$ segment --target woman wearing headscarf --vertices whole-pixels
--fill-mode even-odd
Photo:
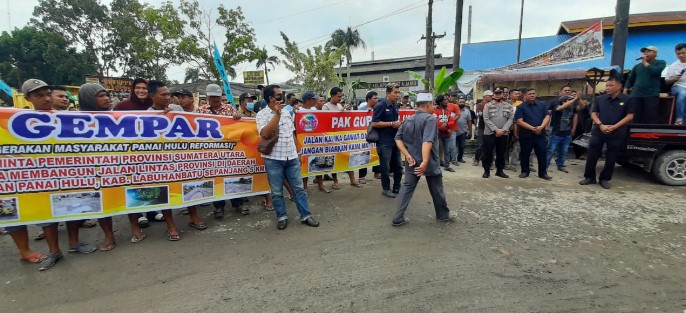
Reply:
[[[102,111],[111,111],[112,103],[110,95],[104,87],[99,84],[92,83],[88,83],[81,86],[79,92],[79,105],[81,111],[95,112]],[[114,249],[116,244],[113,229],[113,222],[112,217],[99,218],[98,221],[105,235],[105,240],[99,247],[99,251],[108,251]],[[71,237],[69,241],[73,241]]]

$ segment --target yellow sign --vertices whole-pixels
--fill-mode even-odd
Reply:
[[[259,70],[261,71],[245,71],[243,72],[244,84],[245,84],[253,85],[264,84],[264,71]]]

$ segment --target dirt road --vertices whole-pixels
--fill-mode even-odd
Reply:
[[[583,164],[569,166],[573,173],[551,172],[555,180],[548,182],[535,178],[501,178],[482,179],[480,169],[467,164],[444,176],[448,203],[459,213],[459,222],[440,225],[433,220],[431,200],[425,184],[421,184],[409,211],[410,223],[397,229],[389,226],[396,202],[380,196],[380,182],[376,179],[363,189],[347,187],[327,195],[310,188],[312,209],[322,225],[317,229],[298,224],[294,203],[288,203],[292,223],[286,231],[276,231],[274,215],[262,211],[257,198],[251,198],[251,216],[233,213],[218,223],[207,216],[210,228],[201,232],[186,227],[187,217],[175,215],[183,237],[180,242],[165,242],[163,224],[155,224],[146,231],[150,237],[138,245],[127,242],[129,229],[122,218],[116,219],[118,247],[110,252],[97,252],[91,255],[69,255],[52,270],[38,273],[37,266],[20,263],[9,235],[0,237],[0,306],[3,312],[419,312],[684,312],[686,308],[686,189],[656,185],[643,174],[618,168],[610,192],[596,186],[578,186]],[[85,241],[100,242],[103,236],[98,229],[81,230]],[[45,242],[32,242],[32,247],[45,251]],[[66,231],[61,226],[62,246],[67,247]]]

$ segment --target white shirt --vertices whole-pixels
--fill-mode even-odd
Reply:
[[[323,111],[327,111],[325,110],[332,111],[344,111],[344,107],[339,103],[335,105],[329,102],[327,102],[322,108]]]
[[[317,106],[314,106],[310,108],[301,107],[299,110],[299,112],[308,112],[317,111],[319,110],[315,107]]]
[[[294,139],[295,127],[293,117],[282,109],[279,124],[279,137],[270,155],[261,154],[261,157],[276,160],[289,160],[298,158],[297,150]],[[261,133],[262,129],[269,123],[275,114],[275,112],[268,106],[259,111],[256,118],[258,133]]]
[[[676,61],[669,66],[667,70],[666,77],[667,79],[672,78],[679,75],[685,68],[686,70],[686,63],[682,63],[681,61],[677,59]],[[674,83],[674,84],[684,88],[686,88],[686,73],[684,73],[680,79]]]
[[[168,107],[170,110],[171,111],[179,111],[184,112],[184,110],[181,106],[174,104],[169,104]],[[162,110],[157,110],[152,107],[151,107],[146,110],[153,111],[160,111]]]
[[[368,109],[368,102],[365,102],[361,103],[358,107],[358,111],[367,111]]]

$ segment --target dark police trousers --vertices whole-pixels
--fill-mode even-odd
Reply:
[[[521,173],[530,173],[530,158],[532,149],[535,153],[537,158],[538,172],[538,176],[541,177],[547,175],[546,163],[547,159],[547,147],[545,135],[538,135],[540,136],[526,137],[520,137],[520,146],[521,148],[520,153]]]
[[[417,185],[421,177],[419,177],[412,172],[415,169],[411,167],[406,167],[405,175],[405,179],[402,184],[397,199],[398,208],[392,222],[399,222],[403,221],[405,212],[410,203]],[[426,179],[429,191],[431,195],[437,219],[448,219],[450,211],[447,205],[443,187],[442,174],[435,176],[424,176]]]
[[[596,181],[596,167],[598,159],[602,156],[603,145],[607,145],[605,164],[599,178],[602,181],[611,181],[616,161],[619,153],[626,142],[624,135],[617,134],[605,135],[597,132],[594,129],[590,142],[588,150],[586,166],[585,167],[584,177],[593,181]]]
[[[503,135],[498,137],[497,138],[495,134],[491,135],[484,135],[483,163],[483,167],[485,171],[489,171],[494,157],[494,147],[495,151],[496,168],[498,172],[502,171],[504,168],[508,142],[508,135]]]

